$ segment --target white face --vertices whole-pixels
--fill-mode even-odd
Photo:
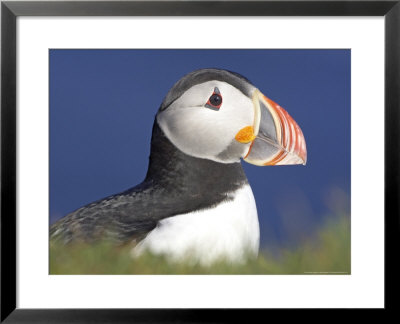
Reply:
[[[213,160],[219,162],[228,163],[237,162],[249,151],[250,143],[240,143],[235,140],[235,135],[243,128],[254,124],[254,107],[251,99],[236,88],[226,82],[216,81],[209,81],[191,87],[176,100],[166,109],[158,113],[157,118],[160,127],[171,142],[181,151],[191,156]],[[218,109],[207,103],[213,94],[218,92],[222,99],[222,103]]]

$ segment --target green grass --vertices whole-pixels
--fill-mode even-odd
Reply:
[[[204,267],[190,262],[174,263],[168,262],[162,257],[148,254],[135,259],[131,258],[129,252],[132,247],[116,247],[105,242],[97,245],[72,245],[62,246],[50,242],[50,274],[317,274],[350,274],[350,223],[348,215],[336,215],[327,219],[326,223],[315,233],[314,237],[304,241],[298,246],[288,249],[280,249],[272,254],[267,251],[261,251],[258,259],[248,260],[245,264],[235,265],[223,261],[216,263],[209,267]]]

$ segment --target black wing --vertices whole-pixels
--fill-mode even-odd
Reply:
[[[50,239],[67,243],[75,241],[93,242],[101,240],[108,240],[119,243],[123,243],[134,239],[139,240],[143,238],[148,232],[155,228],[159,219],[157,209],[152,205],[157,205],[157,202],[150,199],[153,189],[149,188],[141,188],[146,186],[142,184],[121,194],[113,195],[80,208],[64,217],[55,223],[50,228]]]

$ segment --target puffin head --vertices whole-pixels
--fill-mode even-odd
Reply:
[[[156,119],[160,127],[169,140],[180,150],[188,155],[199,158],[207,159],[222,163],[230,163],[239,162],[241,158],[250,163],[261,166],[272,165],[305,164],[307,157],[305,139],[299,126],[284,109],[261,93],[249,80],[239,74],[225,70],[215,69],[202,69],[187,74],[176,83],[167,94],[157,114]]]

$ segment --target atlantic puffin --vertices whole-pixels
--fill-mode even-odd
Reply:
[[[73,242],[94,242],[109,240],[118,244],[133,243],[132,255],[137,256],[147,251],[156,255],[161,254],[172,260],[181,260],[188,257],[202,264],[209,264],[219,260],[238,262],[258,254],[260,233],[256,204],[253,193],[242,167],[241,160],[259,166],[306,164],[307,155],[305,139],[299,126],[284,109],[261,93],[248,79],[237,73],[220,69],[200,69],[183,76],[168,92],[156,114],[153,126],[148,171],[143,182],[125,191],[88,204],[68,214],[50,227],[50,239],[67,244]]]

